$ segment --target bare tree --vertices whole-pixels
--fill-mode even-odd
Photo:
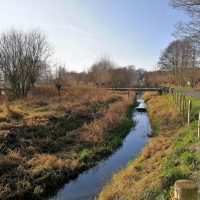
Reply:
[[[165,71],[158,70],[154,71],[146,72],[145,75],[144,81],[146,86],[150,86],[161,85],[171,84],[173,83],[173,79],[172,75]]]
[[[13,29],[9,31],[2,34],[0,38],[0,69],[4,76],[4,78],[10,85],[15,96],[18,97],[26,96],[28,92],[34,84],[44,70],[47,65],[47,61],[51,54],[51,50],[45,36],[38,30],[33,30],[28,32],[24,32],[20,30]]]
[[[195,17],[195,18],[200,16],[200,1],[198,0],[170,0],[171,5],[175,8],[181,9],[185,11],[193,17]]]
[[[170,0],[172,7],[177,9],[184,10],[191,18],[190,22],[188,23],[186,23],[182,22],[177,25],[177,30],[174,34],[178,37],[184,38],[182,37],[190,37],[193,41],[199,43],[200,45],[200,1],[198,0]]]
[[[135,67],[132,65],[126,67],[122,67],[116,68],[111,70],[111,75],[110,79],[109,84],[111,87],[130,87],[134,85],[136,81],[136,76]]]
[[[135,67],[134,65],[130,65],[126,67],[127,71],[126,69],[126,76],[125,74],[126,80],[126,87],[130,87],[134,85],[136,80],[136,76]]]
[[[61,66],[59,66],[59,67],[56,71],[55,86],[57,90],[59,96],[60,96],[61,88],[63,84],[64,79],[66,72],[65,68]]]
[[[176,40],[169,44],[169,45],[162,53],[159,60],[159,65],[161,70],[171,72],[169,73],[173,74],[175,80],[177,80],[178,72],[179,59],[180,49],[180,40]]]
[[[198,45],[189,38],[186,39],[182,40],[176,40],[170,43],[169,45],[162,53],[159,60],[160,69],[164,71],[170,72],[174,77],[174,83],[176,83],[180,85],[184,85],[187,81],[191,81],[192,86],[197,78],[197,73],[199,65],[199,49]]]
[[[110,59],[106,57],[101,57],[103,58],[100,58],[97,62],[93,64],[90,70],[90,75],[92,79],[96,81],[96,84],[101,85],[108,84],[108,83],[110,79],[111,73],[111,68],[112,70],[115,66],[114,64]]]

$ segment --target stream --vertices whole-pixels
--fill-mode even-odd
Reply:
[[[151,127],[148,116],[146,112],[138,112],[134,109],[132,118],[136,123],[134,127],[130,131],[127,135],[123,142],[123,145],[113,154],[105,160],[101,162],[96,166],[90,169],[79,175],[76,179],[71,181],[63,186],[57,193],[54,197],[50,198],[50,200],[91,200],[95,198],[106,184],[108,183],[114,173],[127,166],[128,162],[137,156],[146,145],[148,142],[148,135],[151,135],[152,130]],[[142,98],[138,95],[137,100],[139,104],[144,102]]]

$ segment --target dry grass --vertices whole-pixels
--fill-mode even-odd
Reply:
[[[57,156],[46,154],[37,154],[39,155],[35,155],[34,158],[33,158],[26,163],[31,167],[31,173],[34,175],[40,175],[46,171],[59,170],[64,170],[65,166],[66,167],[65,163],[62,159],[55,157]]]
[[[126,168],[122,170],[118,173],[114,175],[111,181],[103,190],[100,195],[98,199],[105,200],[124,199],[145,200],[156,199],[152,194],[159,193],[159,190],[164,190],[164,181],[162,176],[162,172],[165,168],[165,164],[164,161],[169,153],[171,153],[173,147],[174,147],[177,137],[174,133],[181,127],[182,121],[179,113],[176,111],[174,103],[169,96],[159,96],[154,93],[147,93],[144,98],[148,100],[148,106],[150,118],[153,124],[157,136],[151,140],[151,142],[145,147],[140,156],[129,164]],[[180,131],[184,131],[183,127]]]
[[[1,117],[4,118],[18,119],[22,118],[22,114],[15,109],[11,108],[13,109],[10,108],[8,101],[3,101],[3,104],[1,110],[2,110]]]
[[[91,166],[109,153],[105,144],[108,132],[113,129],[122,125],[128,110],[133,103],[134,93],[130,96],[122,94],[117,94],[111,91],[84,86],[73,86],[63,89],[60,96],[57,95],[54,86],[43,86],[30,92],[27,98],[9,102],[7,109],[10,113],[5,114],[3,104],[0,108],[0,143],[0,199],[21,199],[25,198],[32,199],[37,199],[50,193],[67,179],[73,178],[78,173]],[[12,117],[11,112],[19,113],[21,118]],[[83,152],[88,152],[90,158],[84,159]]]
[[[87,140],[92,141],[90,140],[99,141],[103,141],[106,133],[115,128],[123,123],[129,108],[132,105],[133,101],[133,97],[129,98],[125,97],[123,103],[123,105],[121,102],[117,102],[110,105],[108,109],[104,112],[104,114],[102,118],[96,120],[89,124],[85,124],[84,129],[84,131],[82,135],[82,138],[84,138]]]

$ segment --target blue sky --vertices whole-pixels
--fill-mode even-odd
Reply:
[[[139,68],[144,68],[150,71],[154,69],[159,58],[160,52],[175,38],[171,35],[175,29],[174,25],[181,20],[186,20],[186,16],[181,11],[173,10],[169,5],[169,0],[78,0],[0,0],[0,32],[4,31],[12,27],[24,29],[39,28],[46,34],[50,43],[54,49],[54,54],[53,58],[54,62],[65,64],[68,70],[80,71],[87,70],[93,62],[103,55],[106,55],[121,66],[132,64]]]

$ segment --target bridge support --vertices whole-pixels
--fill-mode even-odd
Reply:
[[[161,95],[162,95],[163,91],[162,90],[158,90],[158,94]]]

